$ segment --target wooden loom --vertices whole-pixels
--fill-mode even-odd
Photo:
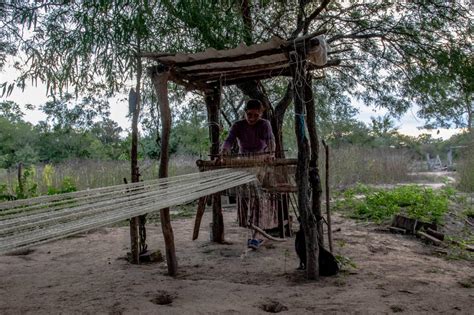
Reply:
[[[232,169],[262,169],[274,171],[280,169],[282,177],[278,180],[263,180],[260,184],[263,198],[272,200],[271,204],[276,205],[278,216],[278,225],[279,235],[283,240],[287,235],[291,236],[292,232],[291,227],[291,218],[289,214],[289,204],[291,201],[294,209],[296,201],[292,202],[291,198],[293,194],[297,193],[297,186],[290,182],[290,178],[288,175],[288,167],[293,167],[297,165],[297,159],[287,159],[283,158],[271,160],[270,161],[263,159],[263,155],[256,154],[256,155],[249,154],[247,155],[240,155],[237,157],[231,156],[222,161],[215,161],[198,160],[196,163],[200,171],[207,171],[225,168]],[[193,240],[198,239],[201,220],[205,210],[206,203],[208,195],[199,199],[194,228],[193,235]],[[272,237],[265,233],[259,228],[249,224],[248,227],[258,231],[266,237],[275,240],[279,240]]]
[[[295,38],[285,39],[275,37],[266,42],[247,46],[242,44],[235,48],[224,50],[217,50],[210,48],[203,52],[185,54],[170,52],[141,52],[140,56],[156,62],[156,65],[149,67],[148,72],[156,91],[160,111],[161,127],[161,152],[159,178],[168,177],[169,145],[171,122],[171,114],[168,97],[168,82],[171,81],[188,89],[203,92],[208,116],[210,143],[210,154],[215,156],[219,153],[220,113],[222,87],[233,85],[254,85],[260,80],[283,76],[290,77],[294,87],[293,100],[295,107],[295,130],[298,147],[298,161],[296,166],[299,175],[296,179],[298,190],[298,208],[301,214],[301,222],[304,227],[310,242],[307,248],[308,256],[307,274],[309,279],[317,278],[318,241],[322,241],[322,221],[311,218],[321,218],[321,194],[318,165],[318,140],[315,122],[315,112],[310,71],[332,67],[343,66],[338,58],[329,59],[328,47],[324,35],[327,31],[319,28],[316,32]],[[168,208],[160,210],[169,274],[175,276],[177,269],[173,232]],[[220,195],[214,194],[212,198],[212,241],[219,243],[224,241],[223,219]],[[138,239],[138,235],[131,228],[132,251],[138,252],[134,240]],[[282,136],[277,132],[276,150],[281,150]]]

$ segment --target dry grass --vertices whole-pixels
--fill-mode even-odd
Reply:
[[[332,189],[341,189],[359,182],[367,184],[378,184],[402,182],[408,180],[409,167],[411,163],[408,152],[394,149],[373,149],[351,146],[330,151],[330,177]],[[130,161],[71,160],[66,162],[54,165],[54,174],[52,178],[53,187],[59,187],[66,177],[71,178],[74,185],[79,190],[122,184],[124,178],[130,179]],[[170,176],[179,175],[198,171],[195,162],[198,157],[186,156],[171,156],[169,171]],[[142,180],[158,178],[158,162],[151,160],[139,161],[140,172]],[[6,184],[11,193],[17,184],[17,170],[13,169],[8,171],[4,170],[0,173],[0,183]],[[36,165],[36,182],[38,186],[38,193],[43,194],[47,192],[47,186],[43,178],[44,165]],[[325,157],[322,152],[320,160],[321,177],[324,183],[325,173],[324,165]]]
[[[463,153],[462,159],[458,164],[457,168],[459,179],[459,189],[468,192],[474,192],[474,144],[470,145]]]
[[[364,148],[356,146],[347,146],[347,147],[336,149],[330,151],[330,178],[332,189],[342,189],[355,183],[374,184],[396,183],[410,180],[409,174],[410,167],[413,163],[407,150],[386,148]],[[324,173],[323,163],[326,156],[321,155],[321,169]]]
[[[122,184],[125,177],[130,182],[130,161],[75,160],[71,160],[63,163],[53,165],[54,171],[52,178],[52,185],[59,188],[66,177],[70,177],[77,190],[89,189],[114,185]],[[171,176],[195,172],[198,170],[195,164],[195,158],[187,156],[179,156],[172,159],[169,166],[169,175]],[[142,180],[146,180],[158,178],[158,162],[151,160],[144,160],[139,162],[139,166]],[[17,169],[1,170],[0,175],[0,184],[6,184],[11,193],[18,182],[17,177]],[[44,165],[36,165],[36,172],[35,181],[38,185],[38,193],[45,194],[48,189],[43,177]]]

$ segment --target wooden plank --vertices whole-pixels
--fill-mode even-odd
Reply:
[[[395,215],[392,221],[392,226],[400,228],[407,230],[407,232],[415,234],[416,232],[422,228],[426,229],[431,228],[432,230],[436,230],[437,229],[437,225],[435,223],[431,223],[420,221],[416,219],[409,218],[405,216],[401,215]]]
[[[267,79],[279,76],[284,76],[291,77],[291,71],[289,67],[282,68],[275,68],[277,69],[259,71],[254,73],[249,73],[237,74],[223,78],[216,79],[212,80],[207,80],[205,79],[198,82],[203,82],[210,85],[218,85],[227,86],[234,85],[252,80],[260,80]],[[340,65],[341,61],[340,59],[334,59],[328,61],[326,65],[322,66],[318,66],[313,64],[308,64],[307,69],[309,71],[317,70]]]
[[[446,236],[442,233],[434,230],[430,228],[427,228],[426,233],[442,241],[444,241],[444,236]]]
[[[232,66],[224,67],[218,67],[218,64],[214,67],[207,69],[201,69],[203,68],[195,69],[191,69],[181,68],[181,73],[191,76],[208,75],[216,72],[223,75],[229,74],[233,72],[238,72],[242,73],[243,72],[259,70],[266,69],[288,64],[288,59],[286,58],[283,60],[277,61],[264,64],[245,64],[247,65],[237,64]]]
[[[392,233],[405,234],[406,234],[407,231],[405,229],[392,226],[390,226],[389,229]]]
[[[240,159],[227,159],[222,162],[218,163],[214,160],[213,161],[199,160],[195,162],[200,170],[207,170],[223,168],[238,168],[253,167],[270,166],[268,167],[284,166],[297,165],[297,159],[277,159],[270,161],[266,161],[262,159],[247,159],[244,158]]]
[[[199,198],[198,204],[195,221],[192,240],[196,240],[197,239],[199,235],[199,231],[201,223],[202,218],[205,211],[206,204],[207,200],[207,196]]]
[[[419,230],[416,234],[422,238],[423,238],[430,241],[431,242],[435,245],[437,246],[441,245],[442,241],[424,232],[420,231]]]

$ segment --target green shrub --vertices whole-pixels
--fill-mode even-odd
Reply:
[[[7,184],[0,184],[0,201],[2,201],[15,200],[16,198],[15,196],[9,193]]]
[[[36,169],[33,165],[29,167],[25,168],[21,176],[21,183],[18,183],[15,189],[16,197],[18,199],[23,199],[30,198],[38,196],[38,184],[36,180]]]
[[[449,200],[455,195],[455,191],[451,187],[447,187],[441,190],[436,190],[415,185],[407,185],[388,190],[384,189],[365,189],[361,190],[360,187],[346,191],[342,199],[336,203],[336,209],[349,211],[350,216],[354,218],[374,221],[380,223],[389,219],[396,214],[402,213],[412,218],[428,222],[441,223],[444,215],[448,211]]]

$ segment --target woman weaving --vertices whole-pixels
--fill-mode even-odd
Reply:
[[[274,158],[275,138],[269,121],[261,118],[263,110],[260,100],[252,99],[246,103],[245,110],[245,118],[234,123],[231,128],[228,136],[221,149],[221,159],[225,158],[226,155],[230,155],[232,147],[237,139],[240,156],[270,160]],[[250,223],[265,228],[262,224],[262,212],[269,212],[264,209],[260,209],[258,200],[255,198],[238,198],[238,210],[239,226],[246,226]],[[247,241],[250,248],[257,249],[262,241],[256,239],[255,232],[252,238]],[[250,219],[248,219],[248,210],[250,210]],[[271,213],[269,217],[274,217]]]

